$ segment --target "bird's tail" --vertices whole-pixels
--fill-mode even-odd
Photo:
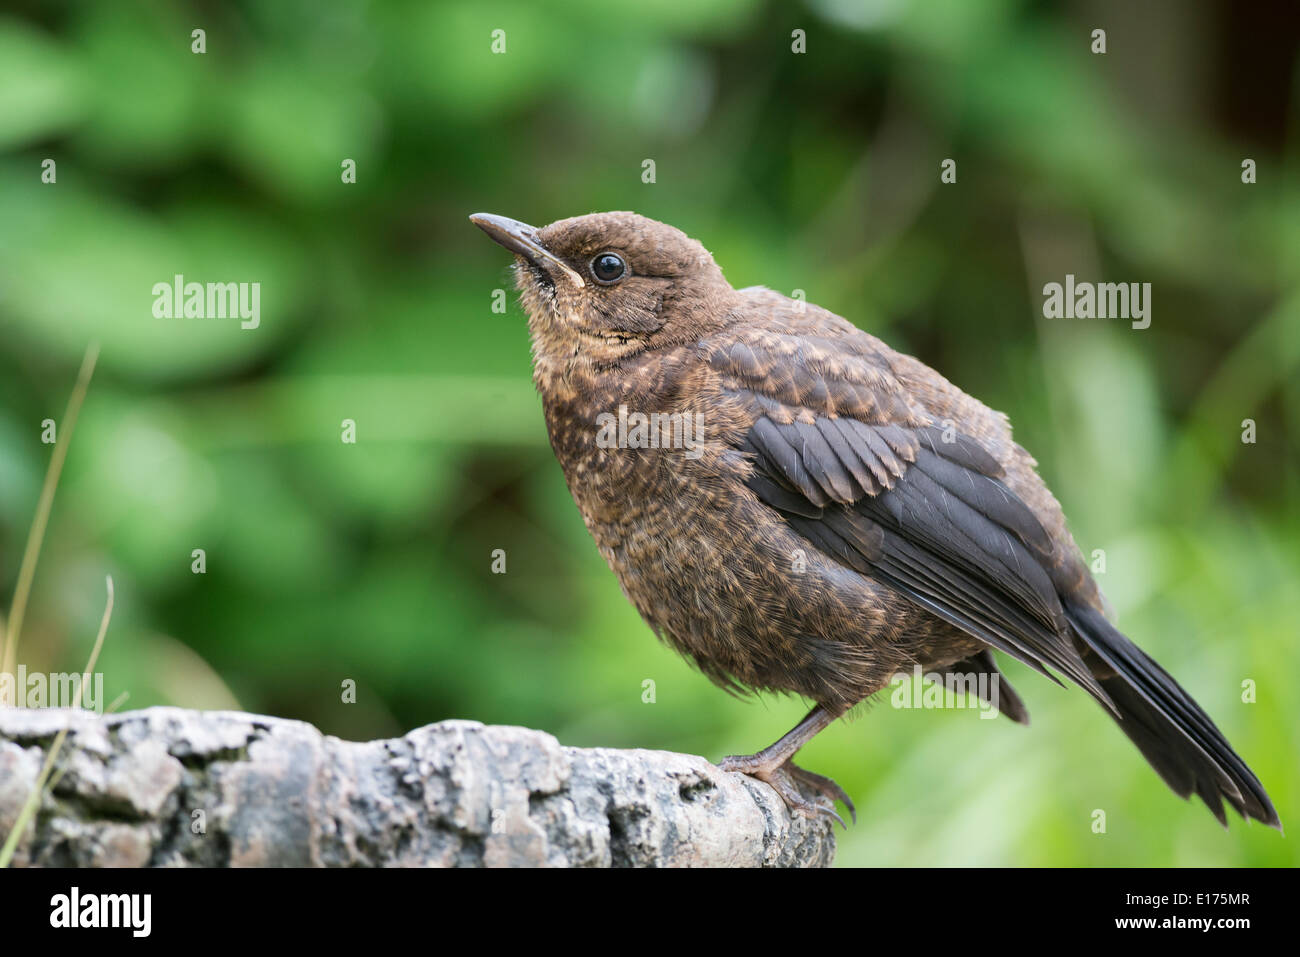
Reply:
[[[1228,743],[1214,723],[1170,675],[1091,607],[1068,603],[1065,608],[1075,633],[1079,650],[1114,707],[1112,713],[1123,730],[1173,791],[1185,799],[1194,791],[1226,828],[1227,821],[1221,798],[1243,815],[1281,829],[1279,818],[1261,783]]]

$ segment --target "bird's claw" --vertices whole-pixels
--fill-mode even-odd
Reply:
[[[831,778],[807,770],[795,765],[791,762],[787,762],[786,769],[798,782],[810,788],[831,801],[833,806],[836,801],[842,802],[848,810],[852,820],[856,825],[856,809],[854,803],[846,792]]]
[[[723,771],[742,773],[768,784],[776,791],[791,812],[812,818],[823,815],[833,818],[846,831],[848,827],[834,808],[836,801],[842,801],[850,812],[851,818],[856,824],[856,808],[846,792],[832,779],[801,768],[789,760],[775,766],[765,763],[760,755],[727,756],[718,765]],[[808,800],[800,790],[800,783],[830,803]]]

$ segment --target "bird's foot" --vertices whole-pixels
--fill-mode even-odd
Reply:
[[[791,812],[814,818],[820,815],[830,816],[847,830],[845,823],[834,808],[836,800],[843,802],[856,824],[856,812],[854,804],[845,791],[832,779],[801,768],[788,759],[774,766],[760,755],[726,756],[718,765],[724,771],[742,773],[768,784],[777,792]],[[800,783],[830,803],[808,800],[801,791]]]

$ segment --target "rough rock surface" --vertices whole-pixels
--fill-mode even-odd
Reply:
[[[741,775],[724,773],[701,757],[656,751],[566,748],[541,731],[452,720],[419,728],[398,739],[354,743],[327,736],[305,723],[242,713],[152,708],[103,717],[80,711],[0,709],[0,841],[9,834],[59,729],[70,727],[39,812],[19,843],[15,865],[67,866],[825,866],[834,856],[832,825],[789,814],[772,788]]]

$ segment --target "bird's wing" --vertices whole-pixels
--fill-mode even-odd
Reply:
[[[756,495],[826,555],[901,592],[932,613],[1056,680],[1049,667],[1081,684],[1109,706],[1109,700],[1071,643],[1069,623],[1052,579],[1054,543],[1030,508],[1006,486],[1002,465],[973,437],[939,422],[901,385],[882,344],[864,335],[813,335],[764,330],[701,343],[701,357],[715,371],[722,394],[748,411],[753,423],[738,444],[754,460],[749,485]]]

